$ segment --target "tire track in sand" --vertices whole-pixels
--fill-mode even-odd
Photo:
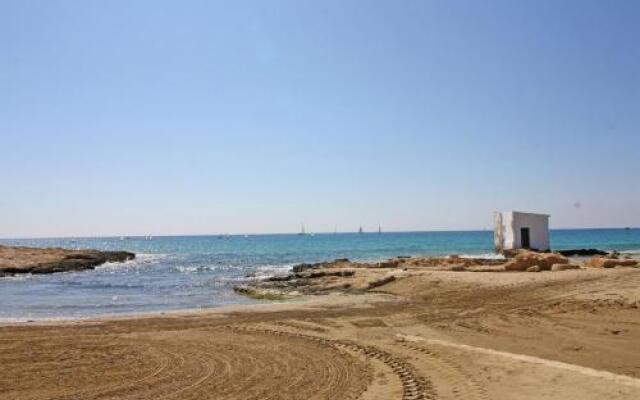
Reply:
[[[418,375],[412,365],[407,362],[384,351],[374,346],[368,345],[362,345],[348,340],[328,339],[323,337],[261,327],[228,325],[224,328],[237,331],[272,335],[297,338],[313,341],[322,345],[331,347],[345,351],[350,351],[362,354],[367,357],[381,361],[395,373],[402,384],[403,390],[402,400],[436,400],[437,396],[430,381],[425,378]]]
[[[465,372],[459,364],[449,357],[431,348],[414,346],[407,343],[398,344],[405,349],[412,355],[419,354],[430,370],[435,371],[434,374],[443,381],[443,388],[449,392],[452,398],[456,400],[487,400],[488,398],[486,391],[483,385],[476,380],[471,374]],[[444,391],[438,387],[440,392]]]
[[[435,345],[454,348],[470,352],[483,354],[502,357],[517,361],[528,363],[541,365],[573,372],[595,378],[605,379],[620,384],[632,387],[640,388],[640,379],[629,376],[617,374],[611,372],[599,370],[574,364],[565,363],[560,361],[551,360],[523,354],[513,353],[486,348],[450,342],[444,340],[419,338],[419,342],[430,345]],[[416,346],[416,350],[423,348]]]

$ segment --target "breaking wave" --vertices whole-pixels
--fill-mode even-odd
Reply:
[[[481,254],[462,254],[458,257],[463,258],[473,258],[478,259],[497,260],[501,260],[505,259],[504,255],[493,253],[483,253]]]

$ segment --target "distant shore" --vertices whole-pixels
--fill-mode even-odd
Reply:
[[[34,274],[48,274],[62,272],[88,270],[108,262],[123,262],[135,258],[135,254],[130,252],[122,251],[76,250],[57,248],[38,248],[0,245],[0,276],[4,276],[29,273]]]

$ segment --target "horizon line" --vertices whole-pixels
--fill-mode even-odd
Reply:
[[[263,232],[261,233],[208,233],[190,234],[186,233],[174,234],[143,234],[101,235],[85,236],[81,235],[65,236],[33,236],[11,237],[0,237],[0,240],[32,240],[55,239],[79,239],[102,238],[114,238],[161,237],[198,237],[221,236],[271,236],[275,235],[288,236],[298,236],[300,232]],[[391,230],[379,232],[377,230],[365,231],[361,233],[357,231],[326,231],[308,232],[303,236],[320,235],[349,234],[376,234],[395,233],[425,233],[488,232],[493,231],[493,229],[485,228],[480,229],[447,229],[425,230]],[[591,227],[569,228],[550,228],[550,231],[577,230],[635,230],[640,229],[640,227],[633,227],[626,226],[622,227]]]

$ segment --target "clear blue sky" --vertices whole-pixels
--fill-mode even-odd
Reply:
[[[0,237],[147,234],[181,234],[297,231],[302,220],[310,231],[377,229],[379,222],[387,230],[472,229],[491,227],[493,210],[512,209],[551,213],[554,227],[640,226],[640,1],[225,1],[0,1]]]

